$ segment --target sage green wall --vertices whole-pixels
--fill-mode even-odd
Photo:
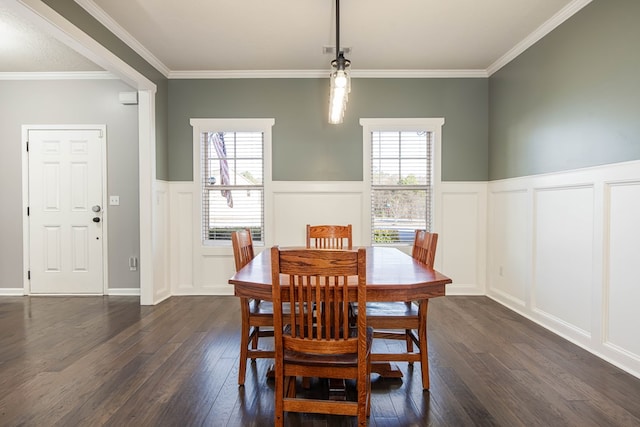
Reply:
[[[640,0],[595,0],[490,78],[489,83],[489,179],[493,180],[551,172],[640,159],[640,23]]]
[[[352,88],[344,123],[330,126],[327,122],[328,91],[329,83],[327,79],[237,79],[169,80],[169,180],[174,181],[192,180],[192,128],[189,123],[190,118],[274,118],[273,139],[273,179],[285,181],[362,181],[362,128],[359,123],[359,118],[430,117],[445,117],[442,147],[442,178],[446,181],[484,181],[488,179],[488,79],[352,79]]]
[[[103,46],[154,83],[157,87],[155,102],[156,118],[156,178],[161,179],[168,179],[167,134],[167,78],[163,75],[127,45],[87,12],[73,0],[41,0],[46,4],[74,25],[83,31]]]

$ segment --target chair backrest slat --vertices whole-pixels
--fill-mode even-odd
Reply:
[[[249,229],[244,229],[246,230],[235,231],[231,233],[231,237],[234,255],[236,271],[238,271],[254,258],[254,253],[251,233]]]
[[[430,268],[433,268],[438,238],[438,234],[428,232],[425,230],[416,230],[415,235],[414,243],[412,251],[412,257]]]
[[[356,352],[358,347],[358,338],[349,336],[349,304],[358,302],[359,306],[366,304],[366,251],[363,247],[357,250],[280,249],[275,246],[272,250],[272,274],[273,283],[283,283],[285,286],[273,286],[274,318],[274,327],[282,326],[282,296],[285,291],[291,301],[289,322],[291,329],[291,335],[283,338],[276,337],[276,346],[280,338],[285,348],[301,351],[313,347],[313,351],[322,354],[334,354]],[[366,310],[359,312],[358,322],[363,321],[362,329],[366,331]],[[288,275],[285,282],[279,282],[281,274]]]
[[[306,248],[327,249],[352,249],[352,225],[316,225],[312,226],[307,223],[306,244]]]

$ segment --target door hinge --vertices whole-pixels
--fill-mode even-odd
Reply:
[[[27,216],[30,216],[30,207],[27,207]]]
[[[27,273],[29,274],[27,274],[28,278],[29,281],[30,279],[30,271],[29,269]]]
[[[26,151],[29,152],[29,141],[26,141]]]
[[[100,128],[99,133],[99,138],[102,139],[103,137],[103,132]]]

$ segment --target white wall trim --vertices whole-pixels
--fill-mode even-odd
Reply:
[[[202,70],[180,71],[169,71],[168,76],[169,79],[243,79],[247,78],[254,79],[259,78],[263,79],[274,78],[328,78],[328,69],[321,70]],[[352,78],[486,78],[489,76],[486,70],[479,69],[477,70],[473,69],[467,70],[462,69],[460,70],[354,70],[350,73]]]
[[[141,296],[140,300],[142,305],[151,305],[156,304],[170,296],[170,294],[158,294],[156,287],[156,279],[165,279],[154,277],[154,255],[155,245],[162,241],[166,241],[166,236],[159,236],[154,234],[155,218],[157,214],[157,206],[155,202],[156,169],[155,94],[155,90],[139,90],[138,95],[139,151],[139,195],[140,229],[140,284]]]
[[[25,292],[23,288],[0,288],[0,297],[12,297],[25,296]]]
[[[138,288],[109,288],[108,292],[108,296],[135,296],[139,297],[140,295],[140,289]]]
[[[68,72],[0,72],[0,80],[107,80],[120,79],[109,71],[70,71]]]

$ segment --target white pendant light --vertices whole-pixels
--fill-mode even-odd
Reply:
[[[329,123],[334,124],[338,124],[343,122],[344,114],[350,90],[350,78],[349,73],[350,61],[344,57],[344,53],[340,49],[340,32],[339,28],[340,18],[339,0],[336,0],[336,58],[331,62],[332,70],[330,77],[331,84],[330,89],[329,114]]]

